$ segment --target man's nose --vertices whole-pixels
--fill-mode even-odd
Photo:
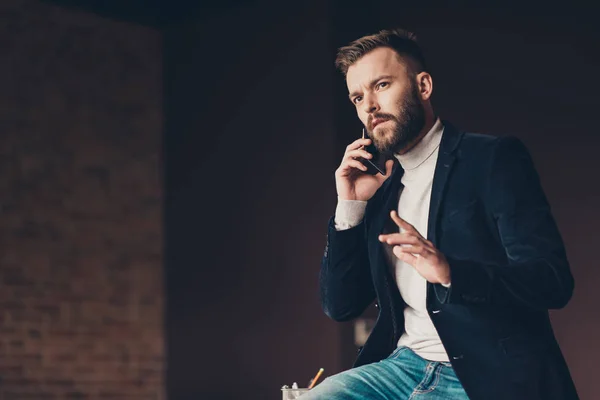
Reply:
[[[373,96],[366,96],[364,100],[364,112],[368,114],[371,114],[379,110],[379,108],[378,104],[376,100]]]

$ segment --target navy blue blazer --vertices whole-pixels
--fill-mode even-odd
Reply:
[[[428,222],[428,238],[447,258],[451,272],[451,287],[427,283],[427,308],[456,373],[471,400],[560,400],[578,399],[577,393],[551,327],[548,310],[563,308],[572,296],[574,283],[562,240],[531,158],[523,143],[514,137],[502,137],[460,132],[444,120],[444,129],[434,175]],[[403,310],[405,305],[390,270],[379,234],[399,231],[388,214],[397,207],[403,170],[397,162],[391,176],[368,202],[363,221],[357,227],[337,232],[332,217],[329,222],[327,242],[320,272],[320,288],[322,307],[327,315],[337,321],[347,321],[359,316],[375,299],[380,310],[376,324],[354,366],[375,362],[387,357],[395,348],[404,328]]]

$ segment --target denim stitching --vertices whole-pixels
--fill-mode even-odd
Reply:
[[[427,363],[426,371],[425,375],[422,380],[421,380],[413,390],[410,397],[409,396],[409,400],[411,400],[417,395],[423,392],[425,392],[424,391],[420,389],[424,384],[424,382],[429,380],[431,375],[430,376],[431,363]]]
[[[405,347],[400,347],[396,349],[388,358],[393,359],[395,359],[402,353],[409,348]]]
[[[414,389],[414,390],[409,399],[410,400],[414,399],[414,396],[421,394],[425,394],[435,390],[439,382],[440,378],[441,367],[436,369],[438,370],[434,372],[435,376],[434,380],[432,384],[428,390],[424,390],[418,389],[422,382],[422,380],[417,387],[417,389]]]
[[[433,382],[431,386],[430,385],[430,389],[422,391],[423,390],[417,390],[420,394],[423,393],[427,393],[432,391],[436,389],[438,384],[440,380],[441,370],[441,368],[437,368],[437,370],[435,373],[435,377]]]

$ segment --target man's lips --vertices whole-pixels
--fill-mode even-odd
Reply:
[[[381,123],[385,122],[388,120],[386,119],[374,119],[372,122],[372,128],[374,128]]]

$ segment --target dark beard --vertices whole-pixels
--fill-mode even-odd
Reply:
[[[410,89],[409,96],[401,100],[398,105],[399,114],[398,118],[393,115],[381,113],[373,115],[373,118],[378,118],[388,120],[395,122],[395,128],[391,140],[381,141],[382,137],[373,134],[372,129],[368,130],[369,135],[378,151],[388,156],[399,153],[418,137],[425,124],[425,111],[423,105],[420,103],[417,85],[412,84]]]

